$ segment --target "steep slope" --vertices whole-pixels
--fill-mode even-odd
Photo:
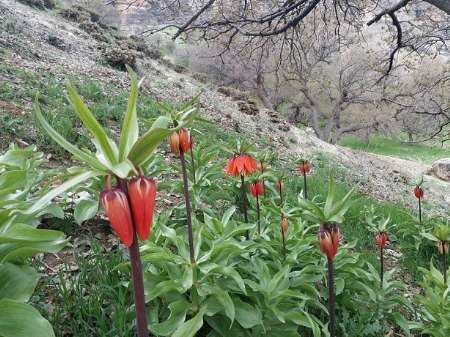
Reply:
[[[219,89],[198,79],[199,77],[186,73],[184,69],[160,58],[158,53],[150,46],[142,47],[142,41],[125,38],[113,28],[101,25],[95,16],[85,12],[78,14],[66,11],[62,15],[56,11],[41,11],[11,0],[0,0],[0,55],[3,65],[17,66],[36,73],[52,73],[62,81],[67,78],[81,76],[94,78],[105,84],[104,90],[110,90],[112,95],[128,88],[128,79],[126,73],[119,68],[126,62],[134,63],[134,66],[145,79],[142,86],[143,91],[161,100],[181,101],[201,93],[202,114],[223,128],[244,133],[250,138],[265,137],[277,147],[281,157],[286,159],[304,156],[311,158],[319,155],[327,157],[332,165],[331,170],[340,172],[349,183],[358,184],[360,191],[384,200],[396,201],[411,206],[415,205],[415,200],[411,197],[412,181],[429,169],[426,165],[406,160],[354,151],[343,147],[330,145],[319,140],[310,132],[299,129],[280,119],[275,113],[254,107],[255,103],[240,93],[224,88]],[[429,176],[425,177],[428,203],[434,206],[436,212],[443,213],[450,209],[450,196],[447,192],[450,185]],[[30,114],[31,96],[29,101],[13,108],[25,114]],[[0,112],[9,110],[1,107],[11,103],[0,101]],[[0,78],[0,82],[15,81],[12,77]]]

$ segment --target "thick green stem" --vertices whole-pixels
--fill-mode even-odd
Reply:
[[[306,173],[303,174],[304,184],[304,195],[305,199],[308,199],[307,184],[307,180]]]
[[[328,300],[329,322],[329,327],[330,337],[336,337],[336,331],[335,310],[335,301],[334,284],[333,261],[332,259],[328,258]]]
[[[188,240],[191,264],[194,266],[195,264],[195,260],[194,243],[193,238],[192,219],[192,215],[189,194],[189,189],[185,158],[183,153],[181,150],[180,155],[180,159],[181,163],[183,180],[184,190],[184,194],[186,213],[187,218]]]
[[[137,321],[137,327],[138,337],[148,337],[149,335],[147,324],[144,289],[142,267],[140,255],[138,239],[134,229],[134,233],[133,244],[129,248],[131,268],[132,270],[132,278],[134,291],[135,305]],[[127,181],[124,179],[120,179],[120,186],[123,192],[128,196]]]
[[[247,197],[245,188],[245,184],[244,175],[241,175],[241,194],[243,210],[244,218],[244,222],[247,223],[248,223],[247,201]],[[246,235],[246,239],[249,240],[250,238],[249,230],[247,230]]]

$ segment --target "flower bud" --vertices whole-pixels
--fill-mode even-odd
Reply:
[[[439,241],[437,245],[439,253],[448,255],[449,251],[449,242],[445,241]]]
[[[100,201],[105,212],[114,231],[116,232],[120,239],[126,247],[130,247],[133,242],[133,224],[128,201],[124,192],[118,188],[112,188],[104,190],[100,194]]]
[[[151,178],[140,176],[131,179],[128,186],[128,192],[135,226],[138,237],[142,240],[146,240],[151,232],[153,215],[155,206],[156,190],[156,182]]]
[[[424,194],[424,190],[419,186],[416,186],[414,189],[414,194],[417,199],[419,199],[423,198]]]
[[[250,189],[252,196],[256,198],[258,196],[260,196],[264,194],[264,186],[262,181],[256,181],[250,185]]]
[[[298,167],[298,169],[301,175],[305,175],[309,173],[311,171],[312,167],[312,165],[306,160],[302,160]]]
[[[283,186],[283,184],[281,180],[280,179],[276,181],[275,186],[278,192],[280,192]]]
[[[281,222],[281,227],[283,234],[286,234],[288,230],[288,221],[287,217],[283,216]]]
[[[184,153],[188,152],[192,145],[191,138],[189,130],[183,128],[171,134],[168,138],[168,142],[170,146],[172,152],[177,156],[179,156],[181,152]]]

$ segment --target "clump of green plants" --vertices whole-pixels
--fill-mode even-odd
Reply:
[[[373,207],[364,227],[364,209],[374,201],[355,197],[354,189],[345,188],[322,170],[325,161],[314,160],[315,174],[308,176],[312,166],[303,159],[299,167],[280,169],[271,161],[257,161],[258,153],[244,142],[228,139],[235,146],[228,160],[223,159],[224,148],[192,139],[192,129],[199,130],[205,122],[196,118],[197,106],[193,100],[174,108],[168,104],[157,104],[159,116],[151,120],[138,121],[138,78],[130,70],[131,88],[120,134],[116,139],[107,133],[72,85],[67,88],[69,100],[93,142],[91,148],[80,148],[68,140],[49,124],[36,101],[35,117],[50,138],[73,156],[82,166],[70,169],[71,177],[47,192],[26,210],[30,214],[60,195],[90,181],[103,182],[87,189],[93,201],[99,200],[105,214],[121,245],[110,261],[92,261],[110,258],[108,254],[94,250],[94,256],[83,264],[79,279],[71,286],[69,277],[61,275],[61,300],[68,304],[54,317],[72,317],[80,310],[77,323],[70,329],[84,334],[92,325],[100,337],[107,327],[122,335],[187,337],[200,336],[293,336],[385,336],[400,330],[407,335],[414,331],[430,331],[432,324],[442,328],[430,315],[417,318],[415,323],[411,303],[403,296],[406,286],[395,278],[395,269],[384,271],[384,249],[390,237],[402,236],[412,247],[428,228],[424,224],[390,226],[391,221],[396,224],[403,215],[389,208]],[[111,286],[111,293],[98,288],[93,289],[110,307],[106,311],[92,298],[86,301],[89,305],[83,310],[74,298],[83,294],[84,285],[91,280]],[[367,243],[373,248],[373,236],[380,253],[380,271],[377,266],[375,249],[362,250]],[[174,197],[157,208],[156,204],[159,196]],[[419,298],[423,309],[439,315],[440,309],[430,308]],[[77,216],[80,224],[96,214],[90,211],[89,216]],[[168,144],[162,152],[156,150],[166,139]],[[111,270],[92,275],[99,268]],[[288,175],[298,169],[302,176]],[[84,213],[82,206],[76,213]],[[439,235],[440,242],[448,242]]]

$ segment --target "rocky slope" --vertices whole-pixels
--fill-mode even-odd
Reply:
[[[116,29],[103,25],[95,14],[80,10],[40,10],[12,0],[0,0],[0,56],[2,63],[14,65],[35,72],[51,72],[62,80],[70,76],[84,75],[114,86],[118,91],[128,88],[127,74],[121,69],[125,63],[132,64],[145,78],[142,89],[156,98],[182,101],[201,92],[202,114],[222,127],[245,133],[250,137],[262,134],[267,136],[278,148],[281,155],[286,158],[292,157],[326,155],[335,166],[331,169],[344,169],[346,179],[359,186],[360,191],[384,200],[396,201],[411,206],[415,205],[415,200],[411,197],[412,181],[429,170],[426,165],[411,161],[354,151],[343,147],[330,145],[319,140],[310,132],[299,129],[282,120],[274,113],[257,107],[256,103],[241,93],[227,88],[216,88],[212,85],[202,81],[200,76],[188,73],[182,67],[176,66],[161,58],[159,52],[140,39],[123,37]],[[431,176],[425,176],[427,199],[437,212],[444,213],[450,209],[450,195],[448,191],[450,185]],[[24,114],[29,112],[29,107],[25,104],[20,108]],[[15,79],[0,77],[0,87],[2,81],[10,81]]]

